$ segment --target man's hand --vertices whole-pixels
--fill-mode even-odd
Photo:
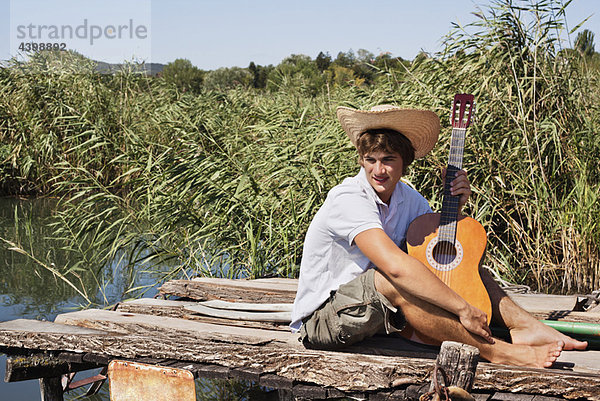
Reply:
[[[492,336],[491,331],[487,324],[487,315],[482,311],[477,308],[467,304],[467,306],[458,316],[461,323],[468,331],[475,334],[480,336],[490,343],[494,344],[494,340]]]
[[[459,201],[459,212],[467,202],[472,192],[470,188],[470,183],[468,179],[467,174],[465,170],[459,170],[456,174],[454,179],[451,183],[451,194],[454,196],[460,196]],[[445,182],[446,172],[445,167],[442,171],[442,182]]]

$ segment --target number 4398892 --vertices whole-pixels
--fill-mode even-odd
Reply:
[[[32,51],[55,50],[66,50],[66,43],[50,43],[52,42],[44,43],[45,42],[40,43],[34,42],[21,42],[18,48],[21,51]]]

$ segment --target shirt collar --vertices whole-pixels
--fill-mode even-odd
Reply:
[[[361,167],[357,177],[360,184],[366,191],[375,201],[379,205],[383,206],[388,207],[388,205],[380,199],[376,192],[367,180],[366,173],[363,167]],[[391,209],[395,210],[394,205],[399,204],[403,202],[403,192],[402,183],[400,180],[396,185],[391,197],[390,200]]]

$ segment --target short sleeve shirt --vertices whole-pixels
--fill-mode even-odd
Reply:
[[[297,293],[292,312],[292,322],[290,326],[294,332],[299,330],[303,319],[311,314],[341,285],[350,281],[374,266],[354,243],[354,239],[359,233],[372,228],[380,228],[391,238],[394,243],[405,250],[404,246],[406,234],[409,224],[417,217],[426,213],[431,213],[431,209],[427,201],[415,190],[400,180],[391,196],[389,206],[381,200],[368,181],[365,172],[362,168],[356,176],[347,178],[340,184],[331,189],[324,203],[311,222],[305,238]]]

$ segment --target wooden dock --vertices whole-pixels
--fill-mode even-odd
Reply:
[[[284,324],[239,320],[196,314],[193,307],[198,301],[216,299],[232,302],[283,303],[294,301],[296,280],[281,279],[241,280],[211,279],[197,279],[188,281],[178,280],[163,284],[160,293],[177,299],[141,299],[117,304],[113,310],[86,310],[58,315],[54,322],[19,320],[0,323],[0,351],[8,355],[6,381],[12,381],[41,378],[43,383],[55,381],[63,374],[105,366],[113,359],[135,361],[188,369],[197,377],[246,379],[267,387],[279,389],[292,398],[335,398],[350,396],[365,399],[411,399],[417,397],[428,384],[437,352],[435,348],[416,345],[399,338],[377,337],[338,352],[307,350]],[[511,400],[586,399],[600,401],[600,351],[564,351],[554,369],[523,368],[479,362],[472,392],[478,400],[500,400],[507,393]],[[600,323],[600,307],[584,312],[573,312],[574,297],[515,295],[512,298],[541,319],[557,319]]]

